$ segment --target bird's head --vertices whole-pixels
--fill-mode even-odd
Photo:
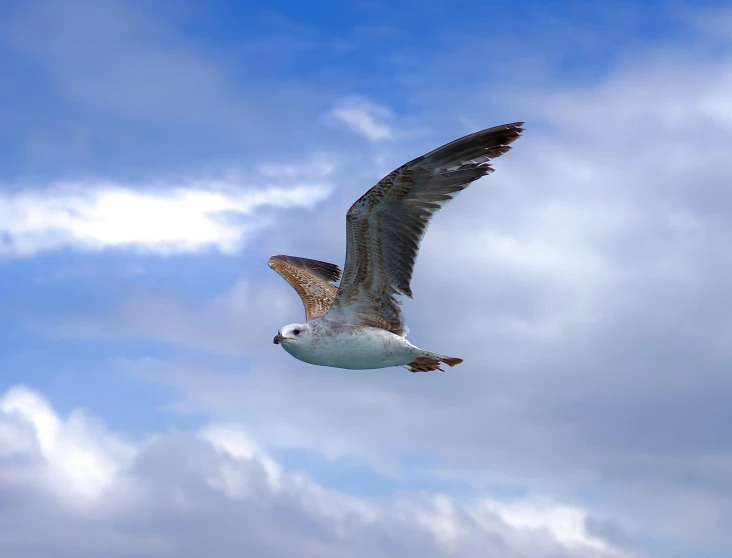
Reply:
[[[283,348],[287,349],[296,346],[304,341],[307,341],[311,333],[311,326],[308,324],[292,324],[282,327],[274,338],[274,344],[282,344]]]

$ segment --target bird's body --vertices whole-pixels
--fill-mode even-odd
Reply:
[[[318,318],[311,322],[311,342],[302,344],[282,343],[283,348],[295,358],[311,364],[349,369],[369,369],[407,365],[423,353],[403,337],[379,328],[338,323],[325,318]]]
[[[454,367],[461,359],[421,350],[406,340],[407,331],[396,295],[412,296],[410,285],[414,264],[421,240],[433,214],[471,183],[492,171],[489,161],[508,151],[510,143],[520,136],[522,123],[513,123],[480,131],[447,144],[400,167],[388,175],[356,201],[347,213],[347,251],[343,277],[338,288],[333,283],[341,277],[341,270],[334,264],[292,256],[274,255],[268,262],[300,295],[306,311],[306,323],[282,327],[273,341],[296,358],[310,364],[349,369],[366,369],[402,366],[413,372],[437,370],[442,362]]]

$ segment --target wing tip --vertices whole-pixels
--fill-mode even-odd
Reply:
[[[515,122],[496,126],[475,133],[474,136],[488,137],[494,134],[503,132],[503,137],[493,139],[492,149],[499,150],[504,149],[499,153],[490,156],[497,157],[510,150],[509,144],[518,139],[525,130],[524,122]],[[466,135],[466,138],[471,137]]]
[[[490,129],[485,130],[485,132],[495,132],[501,130],[505,132],[505,136],[497,147],[497,149],[501,147],[505,149],[496,155],[491,155],[494,157],[498,157],[511,149],[510,144],[520,137],[525,130],[525,122],[515,122],[507,124],[501,125]]]
[[[284,256],[280,254],[277,254],[272,256],[268,259],[267,263],[270,268],[274,269],[274,264],[279,261],[283,260]]]
[[[300,257],[278,254],[270,257],[268,261],[268,266],[276,271],[276,264],[290,265],[304,270],[328,282],[333,283],[339,280],[342,275],[342,270],[336,264]]]
[[[503,124],[477,131],[452,141],[433,150],[428,153],[409,162],[405,166],[424,164],[434,170],[465,166],[464,163],[471,162],[466,166],[490,168],[489,160],[499,157],[511,150],[510,144],[520,137],[524,131],[524,122],[518,121],[511,123]]]

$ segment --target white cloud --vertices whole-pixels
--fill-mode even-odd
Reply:
[[[179,556],[196,556],[196,546],[206,546],[210,556],[231,556],[233,544],[239,553],[260,555],[341,556],[397,556],[422,554],[419,549],[430,548],[426,556],[481,556],[500,549],[502,556],[583,556],[610,557],[624,554],[586,531],[584,510],[546,500],[513,504],[485,498],[460,500],[442,494],[402,494],[390,499],[368,500],[326,489],[300,473],[288,472],[254,441],[241,425],[211,423],[194,436],[182,433],[157,435],[136,447],[112,433],[87,413],[74,410],[66,420],[59,416],[42,395],[25,387],[14,387],[0,398],[0,428],[4,441],[20,439],[22,430],[32,433],[38,444],[14,443],[0,455],[0,489],[24,490],[8,472],[17,472],[19,457],[40,461],[40,466],[26,469],[26,478],[35,482],[38,509],[14,508],[12,499],[4,504],[0,514],[13,514],[15,527],[0,520],[0,553],[30,556],[40,555],[46,547],[75,552],[74,556],[117,556],[134,547],[138,556],[158,556],[162,547]],[[75,531],[88,531],[86,538],[69,536]],[[59,492],[70,499],[57,506]]]
[[[377,141],[391,138],[393,134],[391,127],[388,123],[392,118],[392,114],[389,108],[375,103],[364,97],[358,96],[351,96],[340,101],[331,111],[329,115],[347,125],[350,129],[372,141]]]
[[[29,256],[39,252],[67,247],[83,250],[99,250],[111,248],[132,248],[161,253],[179,253],[211,248],[230,253],[242,247],[256,230],[270,223],[270,218],[261,213],[269,208],[311,208],[329,195],[328,185],[303,184],[289,188],[279,186],[253,189],[241,184],[209,182],[172,187],[141,190],[118,184],[97,185],[74,183],[61,183],[42,189],[28,189],[17,191],[0,190],[0,256]]]
[[[282,474],[282,469],[278,463],[268,456],[246,432],[235,424],[211,424],[201,430],[199,434],[201,438],[209,442],[216,450],[237,460],[245,459],[250,460],[257,459],[264,470],[269,485],[274,488],[279,488]]]
[[[66,420],[62,420],[55,412],[47,400],[38,393],[23,386],[18,386],[7,391],[0,399],[0,438],[3,448],[0,457],[9,457],[32,454],[36,448],[41,461],[33,468],[22,468],[16,471],[21,478],[32,483],[42,483],[48,491],[62,498],[66,504],[87,506],[97,503],[112,486],[122,472],[132,461],[135,455],[135,448],[121,437],[108,431],[104,426],[81,410],[74,411]],[[2,472],[9,473],[6,467]]]
[[[519,530],[545,530],[549,532],[559,541],[569,546],[584,546],[601,551],[611,551],[610,545],[598,537],[589,535],[586,528],[588,516],[586,512],[580,508],[564,505],[539,496],[502,502],[490,499],[485,499],[474,504],[472,511],[476,520],[480,521],[481,513],[497,514],[507,524]]]

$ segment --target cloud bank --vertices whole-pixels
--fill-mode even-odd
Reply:
[[[10,501],[24,501],[22,508],[0,507],[0,538],[8,555],[101,557],[112,556],[199,556],[202,551],[222,557],[246,554],[277,556],[476,556],[497,553],[507,557],[620,557],[629,555],[588,531],[586,510],[534,496],[505,501],[484,497],[457,499],[442,494],[406,493],[384,500],[358,498],[323,488],[303,474],[286,470],[262,449],[239,424],[211,423],[197,431],[154,435],[137,444],[108,429],[100,420],[79,409],[62,418],[40,393],[18,385],[0,397],[0,488]]]

